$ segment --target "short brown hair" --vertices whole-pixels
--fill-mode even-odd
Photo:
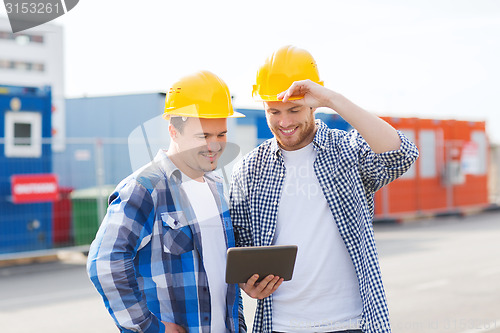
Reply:
[[[178,132],[182,134],[183,132],[183,130],[187,121],[187,117],[173,116],[171,116],[170,119],[170,124],[175,127],[174,128],[178,130]]]

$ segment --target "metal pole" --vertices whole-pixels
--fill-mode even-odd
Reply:
[[[454,149],[453,142],[446,142],[446,159],[445,163],[446,171],[446,176],[445,180],[446,184],[447,204],[447,209],[450,213],[453,209],[453,200],[454,202],[453,195],[453,181],[454,183],[453,166],[451,165],[452,159],[452,150]]]
[[[389,216],[389,208],[390,210],[389,203],[389,187],[386,185],[381,189],[382,193],[382,213],[384,218],[388,218]]]
[[[97,138],[95,142],[95,167],[96,171],[97,193],[97,198],[96,196],[97,204],[97,218],[100,223],[104,217],[106,212],[106,208],[104,202],[106,199],[106,195],[104,192],[104,179],[105,173],[104,168],[103,143],[101,139]]]

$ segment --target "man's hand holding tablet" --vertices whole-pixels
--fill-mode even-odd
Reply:
[[[255,299],[263,299],[271,295],[280,286],[284,279],[279,277],[280,276],[269,275],[259,282],[256,281],[260,278],[258,274],[254,274],[246,283],[239,283],[240,288],[245,291],[247,295]]]
[[[238,283],[240,287],[251,297],[257,299],[262,299],[267,297],[277,290],[283,281],[287,281],[292,278],[295,261],[298,249],[297,245],[275,245],[271,246],[263,246],[232,248],[228,249],[226,267],[226,283]]]

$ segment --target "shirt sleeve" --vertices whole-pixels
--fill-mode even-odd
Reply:
[[[149,191],[135,181],[131,181],[111,195],[108,210],[89,252],[87,268],[90,279],[102,297],[106,307],[120,329],[125,332],[143,332],[147,333],[164,332],[165,328],[159,319],[148,310],[145,297],[140,289],[137,281],[133,262],[138,248],[144,238],[150,236],[154,219],[154,205]]]
[[[231,218],[235,235],[236,246],[240,247],[252,245],[251,220],[247,191],[245,189],[244,183],[249,175],[244,170],[244,165],[242,160],[234,167],[230,189],[230,198],[229,202]]]
[[[239,333],[245,333],[247,332],[247,328],[244,315],[243,300],[241,295],[241,291],[238,287],[238,296],[237,294],[238,300],[238,307]]]
[[[364,185],[367,192],[374,192],[403,175],[415,162],[419,155],[416,145],[409,140],[401,131],[397,131],[401,140],[401,144],[399,149],[378,154],[374,153],[364,139],[356,132],[357,136],[356,140],[359,148],[359,157],[360,169]]]

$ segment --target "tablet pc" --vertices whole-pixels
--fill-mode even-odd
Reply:
[[[258,282],[270,274],[284,278],[285,281],[291,280],[295,263],[296,256],[298,248],[296,245],[277,245],[273,246],[246,247],[232,248],[227,249],[226,276],[226,283],[245,283],[254,273],[259,275]]]

